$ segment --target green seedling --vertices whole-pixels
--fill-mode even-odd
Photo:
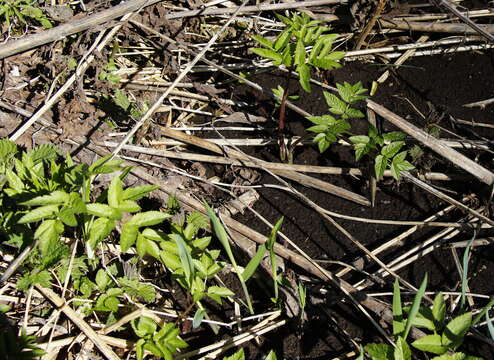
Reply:
[[[454,360],[458,359],[469,360],[481,360],[483,359],[455,351],[462,345],[464,337],[471,327],[482,319],[494,302],[492,300],[474,319],[471,312],[465,312],[452,319],[448,319],[445,299],[442,294],[438,294],[434,299],[432,306],[428,307],[422,304],[423,297],[427,283],[426,275],[410,307],[403,307],[399,285],[397,279],[394,285],[392,311],[393,309],[393,334],[395,338],[395,346],[384,344],[370,344],[365,346],[365,351],[372,360],[394,360],[398,359],[407,360],[412,359],[412,349],[406,341],[412,327],[424,329],[434,332],[418,339],[411,343],[412,347],[420,351],[436,355],[432,360]]]
[[[252,35],[253,39],[263,46],[262,48],[251,48],[250,51],[262,57],[272,60],[275,66],[283,65],[291,69],[293,67],[298,74],[301,87],[307,92],[311,92],[310,81],[311,68],[319,68],[329,70],[341,67],[339,60],[344,57],[345,53],[340,51],[333,51],[332,47],[334,42],[340,35],[336,34],[327,34],[332,29],[329,27],[321,26],[322,21],[318,20],[311,20],[307,14],[303,13],[299,14],[295,13],[290,17],[278,15],[276,16],[285,24],[285,28],[273,41],[260,36]],[[305,49],[312,46],[310,53]]]
[[[144,350],[150,351],[155,356],[168,360],[172,360],[174,354],[180,349],[185,348],[189,345],[179,337],[179,329],[172,323],[165,323],[159,330],[159,327],[154,320],[148,317],[141,317],[131,321],[131,325],[136,335],[140,338],[135,345],[136,356],[138,360],[144,359]]]
[[[407,171],[415,168],[411,163],[406,160],[408,151],[400,151],[405,145],[404,139],[406,134],[399,132],[390,132],[383,134],[379,134],[377,130],[373,125],[369,125],[368,135],[351,136],[349,139],[354,145],[356,160],[358,161],[367,155],[374,160],[375,179],[380,179],[383,175],[385,170],[390,169],[393,177],[397,180],[399,179],[402,171]]]

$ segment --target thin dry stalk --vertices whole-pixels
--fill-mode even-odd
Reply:
[[[405,132],[418,140],[436,152],[479,179],[481,181],[491,186],[494,182],[494,175],[493,173],[462,154],[444,144],[444,142],[433,137],[424,131],[413,125],[401,117],[395,114],[384,107],[376,103],[371,100],[367,100],[367,105],[378,114]]]
[[[427,23],[413,22],[393,20],[393,21],[381,19],[379,21],[383,28],[395,29],[413,31],[428,32],[451,33],[467,35],[475,35],[479,33],[475,30],[471,29],[468,25],[463,24],[441,23],[437,23],[433,22]],[[492,33],[494,32],[494,25],[490,24],[484,24],[483,26],[487,32]]]
[[[45,288],[40,285],[35,285],[36,289],[44,296],[49,300],[69,318],[74,324],[80,328],[83,332],[96,346],[107,359],[112,360],[120,360],[120,359],[100,336],[70,307],[66,305],[62,298],[61,298],[54,292],[50,289]]]
[[[348,2],[344,0],[310,0],[306,1],[302,1],[285,3],[271,4],[262,4],[251,6],[246,6],[237,13],[238,14],[267,11],[274,11],[294,9],[334,4],[345,4]],[[170,14],[165,17],[168,19],[172,19],[188,17],[220,15],[231,14],[235,13],[236,7],[229,7],[221,9],[219,8],[210,9],[208,8],[196,10],[189,10]]]
[[[490,98],[492,99],[488,99],[476,102],[465,104],[462,106],[467,107],[479,107],[483,110],[486,106],[494,103],[494,98]]]

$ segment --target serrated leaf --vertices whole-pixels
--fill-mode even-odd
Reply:
[[[398,131],[393,131],[395,132],[389,132],[382,135],[384,139],[386,142],[390,142],[402,140],[406,138],[406,134],[403,133]]]
[[[163,264],[172,271],[174,271],[180,268],[181,268],[181,263],[180,258],[176,255],[172,253],[165,251],[161,251],[160,254],[160,259]]]
[[[472,321],[472,314],[470,311],[455,318],[448,323],[445,328],[442,335],[442,344],[449,347],[454,349],[459,346],[462,342],[465,335],[468,331],[471,325]]]
[[[17,152],[17,146],[14,142],[7,139],[0,139],[0,161],[4,161],[14,156]]]
[[[129,225],[132,225],[137,227],[150,226],[156,225],[162,222],[166,219],[171,217],[171,215],[160,211],[146,211],[148,212],[139,213],[133,216],[128,222]]]
[[[115,104],[121,108],[125,111],[127,111],[131,104],[128,98],[125,94],[124,92],[119,89],[116,89],[114,93],[114,100]]]
[[[253,35],[251,35],[251,38],[256,41],[262,45],[267,47],[268,48],[273,48],[273,42],[270,40],[261,36]],[[278,50],[277,48],[276,50]]]
[[[317,141],[318,147],[319,152],[322,153],[328,149],[331,144],[326,138],[326,136],[324,136]]]
[[[104,269],[99,269],[96,275],[95,281],[100,291],[105,291],[107,288],[112,282],[111,278],[109,276]]]
[[[132,213],[138,212],[142,209],[141,208],[135,201],[131,200],[124,200],[119,203],[119,205],[115,208],[121,211]]]
[[[46,195],[38,196],[34,198],[19,204],[27,206],[52,205],[59,205],[68,202],[70,198],[68,193],[64,191],[58,190]]]
[[[250,48],[249,50],[253,53],[262,57],[265,58],[273,60],[275,62],[275,66],[277,63],[278,65],[282,63],[283,59],[281,54],[280,54],[274,50],[263,48]]]
[[[336,96],[335,95],[328,92],[323,91],[323,94],[325,98],[326,102],[330,108],[330,111],[335,114],[341,115],[345,113],[347,106],[345,102],[341,100]]]
[[[394,360],[394,349],[392,346],[385,344],[369,344],[364,347],[365,351],[369,354],[372,360]]]
[[[322,124],[320,125],[315,125],[308,128],[306,130],[310,132],[319,133],[326,133],[324,132],[328,131],[328,125],[324,125]]]
[[[437,355],[441,355],[445,353],[448,349],[448,347],[443,345],[441,341],[441,336],[438,334],[431,335],[427,335],[420,338],[413,342],[412,346],[419,350],[432,353]]]
[[[52,244],[58,242],[60,237],[64,230],[64,226],[60,221],[56,220],[44,220],[40,225],[35,232],[34,237],[39,240],[39,247],[43,256],[46,256],[48,251],[52,246]]]
[[[308,65],[306,64],[302,64],[297,66],[296,70],[299,75],[299,82],[301,86],[307,93],[311,93],[310,78],[310,69]]]
[[[374,164],[375,171],[375,175],[378,180],[382,177],[387,166],[387,161],[388,161],[384,156],[380,155],[377,155],[375,159],[375,166]]]
[[[55,145],[49,144],[43,144],[36,147],[32,150],[27,153],[27,154],[33,162],[35,164],[36,164],[42,161],[48,161],[53,160],[57,158],[59,154],[59,150],[58,149]]]
[[[119,176],[115,176],[112,180],[109,186],[108,191],[108,203],[110,207],[114,208],[118,208],[121,201],[123,201],[123,191],[122,182]]]
[[[307,119],[313,123],[317,125],[330,125],[335,123],[337,121],[336,120],[333,116],[329,115],[323,115],[321,116],[308,116]]]
[[[138,232],[138,227],[127,222],[122,227],[122,229],[120,239],[120,243],[121,251],[124,253],[132,246],[134,245],[137,238]]]
[[[352,143],[357,144],[365,144],[369,143],[370,139],[369,136],[363,135],[359,135],[357,136],[353,136],[349,137],[349,139]]]
[[[304,44],[302,39],[298,39],[296,46],[294,60],[294,65],[298,66],[301,65],[305,64],[306,53]]]
[[[345,114],[344,118],[364,118],[365,116],[360,110],[352,108],[347,108]]]
[[[25,186],[23,182],[19,176],[10,169],[7,169],[5,175],[9,186],[17,192],[22,192],[25,188]]]
[[[20,224],[25,224],[39,221],[46,218],[51,217],[57,213],[58,213],[58,206],[56,205],[46,205],[31,210],[19,219],[18,222]]]
[[[337,69],[342,67],[342,65],[336,61],[329,58],[315,58],[310,62],[313,66],[327,70],[330,70]]]
[[[390,158],[394,157],[405,144],[403,141],[397,141],[389,144],[385,146],[381,149],[381,155],[386,156],[384,157]]]
[[[122,213],[120,210],[110,207],[109,205],[97,203],[86,204],[87,214],[92,215],[100,217],[105,217],[110,219],[119,220],[122,218]]]
[[[286,29],[280,33],[276,39],[274,43],[274,50],[279,51],[282,49],[284,49],[288,43],[289,40],[291,35],[291,29]]]

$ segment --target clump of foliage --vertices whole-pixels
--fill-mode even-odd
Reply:
[[[362,112],[354,107],[355,104],[367,98],[367,91],[359,81],[353,85],[345,81],[343,84],[336,83],[338,96],[327,91],[323,92],[330,114],[318,116],[309,116],[307,119],[314,124],[306,129],[309,133],[316,133],[313,140],[318,146],[319,150],[322,154],[334,143],[340,139],[353,142],[357,161],[367,156],[374,161],[375,177],[379,180],[383,175],[385,170],[390,169],[393,177],[398,180],[401,172],[413,169],[413,165],[406,159],[408,151],[403,151],[405,135],[399,132],[380,134],[371,124],[368,135],[354,135],[350,133],[351,128],[350,119],[357,119],[366,117]],[[252,52],[262,57],[273,60],[275,66],[283,65],[289,68],[295,68],[298,74],[301,87],[307,92],[311,92],[310,83],[311,69],[333,70],[342,66],[339,61],[346,54],[341,51],[333,51],[333,43],[340,35],[327,33],[332,29],[320,25],[321,21],[311,20],[308,15],[304,14],[293,14],[290,18],[277,15],[280,20],[285,24],[285,29],[273,40],[252,34],[252,38],[261,44],[264,48],[251,48]],[[284,128],[285,114],[284,106],[288,99],[292,100],[296,99],[281,87],[271,89],[275,95],[281,99],[280,107],[279,128],[280,132]],[[280,153],[282,160],[287,159],[291,163],[295,145],[302,140],[297,141],[287,148],[283,139],[280,143]],[[306,46],[313,48],[307,54]]]
[[[51,28],[52,25],[48,18],[40,7],[38,2],[34,0],[0,0],[0,18],[3,18],[8,28],[13,23],[17,28],[27,24],[30,20],[40,24],[45,28]]]
[[[492,304],[488,304],[481,313],[474,318],[471,312],[465,312],[452,318],[447,313],[446,303],[442,294],[438,294],[434,299],[432,306],[427,306],[422,303],[427,284],[427,275],[423,281],[410,307],[406,307],[402,305],[400,288],[397,280],[395,281],[393,295],[393,334],[395,338],[395,346],[384,344],[369,344],[364,347],[365,351],[372,360],[412,360],[413,351],[406,339],[413,327],[430,330],[432,333],[424,336],[411,343],[412,347],[420,351],[432,354],[432,360],[483,360],[481,358],[465,354],[456,350],[463,344],[464,338],[470,328],[479,322]]]
[[[262,48],[251,48],[250,50],[254,53],[265,58],[273,60],[273,64],[276,66],[284,65],[288,68],[294,68],[299,76],[300,84],[305,91],[311,92],[310,81],[311,73],[311,69],[316,68],[329,70],[341,67],[338,61],[346,54],[340,51],[332,51],[333,43],[341,35],[337,34],[328,34],[331,28],[319,25],[324,21],[318,20],[311,20],[307,14],[303,13],[294,13],[291,17],[287,17],[277,14],[278,19],[286,25],[285,29],[277,36],[275,40],[270,40],[264,37],[252,35],[253,39],[263,46]],[[309,53],[306,50],[307,47],[313,47]]]

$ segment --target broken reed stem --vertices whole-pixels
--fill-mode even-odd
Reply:
[[[369,206],[370,202],[364,197],[345,189],[326,182],[294,171],[280,170],[274,170],[273,172],[279,175],[296,181],[306,186],[313,187],[317,189],[322,190],[345,199],[352,201],[365,206]],[[225,153],[229,156],[242,161],[245,160],[249,160],[249,158],[239,152],[230,150],[224,150],[217,145],[213,143],[195,136],[186,134],[180,131],[172,130],[165,127],[161,127],[162,132],[166,136],[186,142],[213,152],[217,154],[221,154]]]
[[[195,161],[238,166],[243,166],[257,168],[264,168],[272,170],[283,170],[312,173],[334,175],[338,175],[361,176],[365,175],[359,168],[347,168],[307,165],[291,164],[269,162],[262,160],[250,161],[252,160],[242,160],[220,156],[207,155],[180,151],[173,151],[156,149],[133,145],[127,145],[122,148],[127,151],[163,157],[168,158],[172,158],[191,161]],[[418,177],[425,180],[438,181],[461,181],[469,178],[469,175],[453,174],[448,174],[433,172],[429,172],[424,174],[419,174]],[[97,145],[111,148],[117,146],[116,142],[105,141],[103,142],[95,142]],[[384,171],[384,177],[392,177],[391,170]]]
[[[494,174],[487,169],[481,166],[474,161],[446,145],[443,141],[437,139],[424,131],[413,125],[401,117],[395,114],[384,107],[368,99],[367,101],[367,105],[378,114],[406,133],[415,138],[431,149],[444,157],[488,185],[492,185],[494,182]]]
[[[309,0],[307,1],[302,1],[285,3],[271,4],[262,4],[251,6],[246,6],[238,12],[239,15],[254,12],[271,11],[275,11],[293,9],[326,5],[337,4],[346,4],[347,0]],[[173,13],[165,16],[167,20],[188,17],[204,16],[223,15],[235,13],[235,7],[229,7],[227,8],[209,8],[194,10],[189,10]]]
[[[412,31],[428,32],[445,33],[451,33],[469,35],[476,35],[479,33],[472,29],[467,25],[463,24],[441,23],[431,22],[424,23],[394,20],[390,21],[391,20],[380,19],[379,21],[381,26],[385,28]],[[483,24],[487,32],[492,33],[494,32],[494,25],[490,24]]]
[[[45,288],[40,285],[35,285],[36,289],[44,296],[49,300],[69,318],[76,326],[80,328],[83,333],[88,337],[107,359],[112,360],[120,360],[120,357],[116,355],[103,339],[101,339],[99,334],[98,334],[91,328],[87,322],[82,319],[72,308],[66,305],[62,298],[61,298],[54,292],[50,289]]]

